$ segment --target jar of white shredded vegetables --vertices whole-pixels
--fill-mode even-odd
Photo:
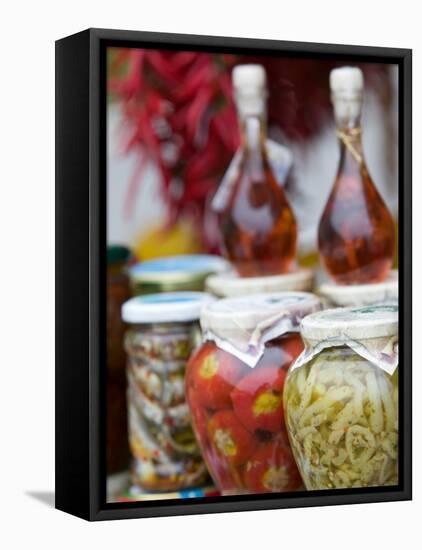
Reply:
[[[292,450],[306,488],[310,490],[398,485],[398,309],[396,305],[379,305],[354,308],[341,308],[322,311],[309,315],[302,320],[301,333],[305,346],[304,351],[291,366],[285,383],[284,394],[285,418]]]

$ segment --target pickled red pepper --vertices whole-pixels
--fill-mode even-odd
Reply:
[[[289,443],[284,420],[283,397],[284,383],[288,368],[304,348],[298,332],[297,320],[305,313],[319,308],[319,301],[312,295],[305,293],[278,293],[267,295],[256,295],[245,298],[225,299],[204,308],[200,319],[206,340],[199,350],[190,359],[186,371],[186,396],[190,407],[195,433],[208,468],[217,486],[226,494],[294,491],[301,487],[302,483]],[[262,331],[261,337],[253,345],[259,348],[253,356],[247,353],[252,341],[255,328]],[[273,330],[270,340],[266,341],[267,328]],[[247,333],[252,339],[248,340]]]

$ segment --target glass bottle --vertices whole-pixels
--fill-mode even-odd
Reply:
[[[386,278],[392,266],[395,244],[394,221],[385,203],[371,179],[364,159],[361,138],[361,118],[363,87],[363,76],[360,69],[351,67],[343,67],[331,71],[330,83],[340,149],[340,160],[336,179],[319,224],[319,252],[328,275],[338,284],[360,284],[381,282]]]
[[[270,163],[266,146],[266,75],[263,67],[259,65],[240,65],[233,70],[233,81],[241,131],[240,161],[236,166],[236,171],[224,202],[224,208],[220,213],[220,222],[223,253],[234,266],[240,276],[246,277],[279,274],[288,272],[294,262],[296,251],[297,231],[295,218],[282,187],[278,183]]]

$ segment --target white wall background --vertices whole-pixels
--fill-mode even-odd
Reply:
[[[418,239],[422,234],[422,217],[418,215],[422,200],[421,150],[422,44],[418,3],[410,0],[374,2],[355,0],[340,7],[338,0],[237,2],[170,0],[136,2],[103,0],[56,2],[3,2],[2,7],[0,106],[0,191],[1,280],[0,289],[1,322],[0,442],[0,548],[46,548],[73,549],[77,548],[210,549],[321,548],[325,550],[418,548],[421,540],[420,527],[422,512],[422,418],[419,394],[422,383],[419,349],[415,346],[414,386],[415,390],[414,429],[415,500],[411,502],[249,513],[89,524],[56,511],[29,495],[35,492],[47,494],[53,490],[54,454],[54,369],[54,40],[90,26],[355,44],[414,48],[414,120],[415,300],[415,344],[420,340],[422,299],[418,281],[422,275]]]
[[[125,208],[129,186],[137,163],[138,155],[135,151],[125,155],[122,150],[122,139],[121,135],[122,117],[121,111],[117,104],[109,104],[107,112],[107,241],[111,244],[119,243],[134,247],[141,234],[150,229],[156,227],[166,219],[166,207],[160,197],[160,175],[158,169],[151,163],[146,164],[145,171],[142,175],[142,182],[131,205],[131,210],[128,214]]]

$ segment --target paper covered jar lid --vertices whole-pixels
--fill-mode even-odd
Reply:
[[[314,313],[302,320],[301,325],[301,332],[304,339],[315,341],[329,340],[331,341],[347,339],[352,340],[362,340],[391,337],[398,334],[398,306],[394,303],[368,306],[330,309]]]
[[[240,277],[233,271],[209,276],[206,280],[206,290],[220,297],[229,297],[242,296],[260,293],[270,293],[290,291],[308,291],[312,289],[314,276],[313,271],[309,269],[300,269],[291,273],[261,277]]]
[[[282,292],[267,294],[258,294],[233,298],[224,298],[208,304],[203,308],[200,319],[204,340],[212,340],[222,349],[235,355],[251,367],[255,366],[264,351],[265,343],[289,332],[299,332],[301,319],[305,316],[320,309],[322,304],[316,295],[304,292]]]
[[[379,305],[331,309],[312,314],[301,321],[301,334],[305,344],[305,349],[293,365],[292,369],[303,365],[326,348],[333,348],[337,346],[346,346],[362,357],[391,375],[395,370],[398,364],[398,304],[383,304]]]
[[[385,281],[378,283],[350,285],[340,285],[333,283],[325,283],[320,286],[319,290],[319,294],[326,298],[335,305],[348,307],[351,306],[360,306],[392,302],[398,300],[398,275],[396,270],[392,270]]]

